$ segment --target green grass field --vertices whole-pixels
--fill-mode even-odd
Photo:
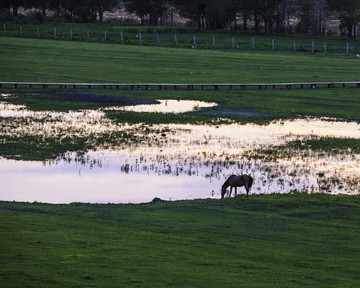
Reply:
[[[290,195],[252,196],[248,199],[240,197],[223,200],[202,200],[171,202],[161,202],[137,205],[91,205],[87,204],[51,205],[0,202],[1,263],[0,275],[1,287],[200,287],[357,287],[360,283],[358,255],[360,251],[359,237],[360,205],[359,197],[296,194]]]
[[[360,198],[356,196],[337,196],[297,194],[287,195],[273,194],[217,200],[202,200],[152,203],[137,205],[106,205],[88,204],[52,205],[33,203],[0,202],[0,244],[0,287],[267,287],[358,287],[360,282],[359,270]],[[146,82],[183,83],[244,82],[359,81],[360,61],[357,57],[350,57],[260,52],[241,52],[160,48],[112,44],[43,40],[20,38],[0,37],[0,81],[83,82]],[[231,119],[240,122],[266,122],[273,119],[313,116],[325,116],[360,121],[360,89],[352,88],[317,89],[245,90],[168,91],[92,90],[86,92],[135,97],[147,99],[192,99],[214,101],[223,106],[252,108],[257,112],[272,114],[272,117],[236,117]],[[81,150],[88,147],[82,143],[88,139],[66,139],[60,148],[58,139],[26,138],[0,142],[1,156],[26,155],[27,159],[34,159],[33,151],[41,153],[39,160],[51,158],[68,150]],[[60,102],[55,96],[58,91],[50,90],[6,89],[0,90],[4,93],[18,93],[16,98],[2,97],[0,100],[25,105],[32,110],[69,111],[83,108],[94,109],[102,105],[79,102]],[[182,123],[211,122],[213,117],[194,113],[169,117],[157,114],[118,112],[107,115],[117,122]],[[335,145],[342,151],[350,145],[358,148],[358,141],[312,140],[312,147]]]
[[[1,81],[67,82],[144,83],[175,83],[258,83],[324,81],[358,81],[360,66],[358,57],[324,56],[300,54],[262,53],[247,52],[239,53],[233,53],[228,51],[190,50],[166,48],[113,45],[98,43],[74,42],[0,37],[0,62],[1,66],[0,77]]]

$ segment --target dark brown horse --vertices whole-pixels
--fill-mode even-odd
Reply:
[[[249,192],[251,189],[254,179],[250,176],[245,174],[240,176],[236,175],[232,175],[226,180],[222,186],[221,193],[221,198],[225,198],[224,197],[226,193],[226,189],[230,186],[230,190],[229,197],[231,197],[231,195],[233,187],[235,187],[235,197],[237,194],[237,187],[245,186],[246,192],[247,192],[246,197],[248,197]]]

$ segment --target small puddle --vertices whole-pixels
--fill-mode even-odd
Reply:
[[[306,156],[294,154],[291,158],[267,161],[247,156],[249,152],[315,136],[319,137],[350,138],[360,139],[360,125],[356,123],[335,121],[328,119],[301,119],[285,121],[276,121],[264,126],[252,124],[243,125],[235,124],[226,124],[215,126],[166,124],[162,125],[126,124],[118,125],[107,118],[103,110],[86,110],[66,113],[58,112],[36,112],[27,110],[24,106],[0,103],[1,136],[42,135],[44,139],[61,135],[91,137],[96,138],[115,131],[133,131],[147,141],[113,144],[105,149],[101,147],[82,156],[71,153],[66,154],[63,158],[45,162],[31,161],[19,161],[0,158],[0,179],[2,186],[0,193],[0,200],[17,201],[35,201],[53,203],[87,202],[96,203],[133,203],[148,202],[157,197],[166,200],[174,200],[204,198],[219,198],[221,184],[232,174],[250,174],[256,179],[251,193],[288,193],[294,191],[306,191],[310,193],[325,192],[335,194],[360,194],[360,154],[345,152],[340,154],[315,152],[311,151]],[[195,108],[191,102],[187,109]],[[239,192],[244,193],[244,189],[240,187]]]

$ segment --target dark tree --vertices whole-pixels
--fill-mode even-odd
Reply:
[[[355,30],[356,26],[360,21],[360,0],[340,0],[342,1],[334,0],[328,0],[328,4],[329,8],[337,14],[339,18],[341,23],[341,27],[345,27],[347,29],[348,35],[351,38],[356,36]]]

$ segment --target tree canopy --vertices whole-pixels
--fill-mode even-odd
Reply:
[[[340,31],[345,31],[350,38],[356,35],[356,28],[360,21],[360,0],[255,0],[134,0],[55,0],[0,0],[0,7],[11,11],[16,16],[19,7],[39,9],[43,17],[48,10],[54,11],[56,16],[63,16],[80,21],[102,21],[104,12],[111,11],[123,5],[128,12],[136,14],[141,20],[142,25],[146,22],[155,25],[162,24],[162,19],[175,11],[201,29],[232,29],[237,30],[241,26],[242,30],[247,31],[251,20],[255,32],[276,33],[292,33],[291,20],[296,19],[297,23],[296,30],[310,36],[325,34],[329,17],[336,16],[340,21]]]

